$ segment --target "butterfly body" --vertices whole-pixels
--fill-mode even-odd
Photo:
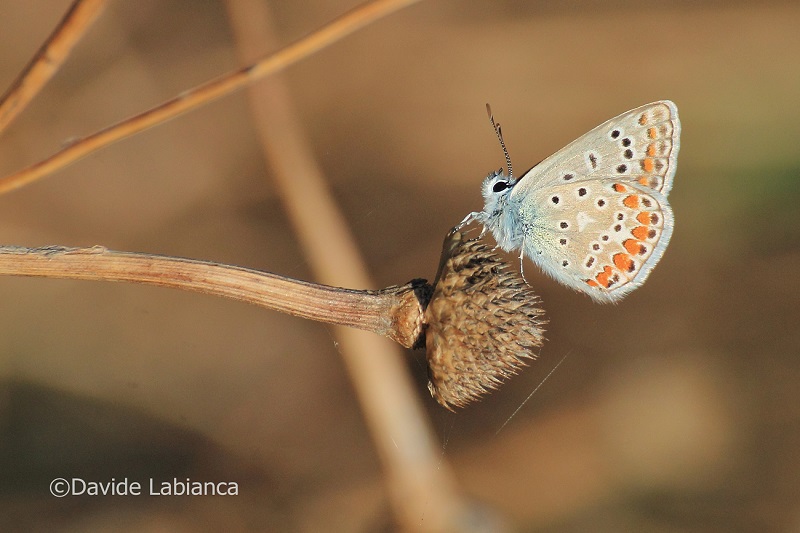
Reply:
[[[518,179],[501,171],[492,172],[483,182],[484,209],[468,216],[465,221],[476,220],[492,233],[499,246],[507,251],[519,250],[549,275],[566,286],[587,294],[600,303],[616,302],[642,284],[661,257],[672,234],[673,214],[667,198],[674,177],[679,147],[680,124],[676,107],[671,101],[659,101],[631,110],[602,124],[535,166]]]

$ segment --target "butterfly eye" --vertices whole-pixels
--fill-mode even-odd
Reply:
[[[499,181],[493,185],[493,192],[498,193],[508,188],[508,182],[504,181]]]

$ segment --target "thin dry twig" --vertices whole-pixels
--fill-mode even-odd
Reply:
[[[17,115],[19,115],[58,70],[91,25],[100,15],[106,6],[107,0],[76,0],[65,15],[57,27],[19,76],[0,99],[0,132],[4,131]]]
[[[345,14],[310,34],[253,64],[218,77],[140,114],[103,129],[93,134],[78,140],[47,158],[29,167],[0,179],[0,194],[14,190],[53,173],[99,149],[149,128],[167,121],[184,113],[235,91],[257,80],[274,73],[322,49],[378,19],[420,0],[374,0]]]

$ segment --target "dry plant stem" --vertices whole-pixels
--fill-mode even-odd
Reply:
[[[0,132],[4,131],[17,115],[22,112],[27,105],[58,70],[69,55],[72,49],[102,12],[107,2],[106,0],[76,0],[58,26],[17,79],[0,99]]]
[[[392,287],[379,291],[358,291],[338,288],[295,280],[274,274],[245,268],[189,259],[138,253],[112,251],[100,246],[89,248],[48,247],[35,249],[15,246],[0,246],[0,275],[28,276],[72,279],[132,282],[187,290],[251,303],[266,308],[313,320],[358,328],[386,336],[411,346],[420,333],[403,332],[403,328],[418,329],[418,325],[404,322],[406,318],[413,319],[413,307],[419,307],[415,293],[420,284],[415,281],[401,287]]]
[[[163,123],[179,115],[237,90],[254,81],[279,71],[388,14],[420,0],[374,0],[349,12],[316,31],[251,65],[221,76],[194,89],[188,91],[156,107],[78,140],[48,158],[20,171],[0,179],[0,194],[19,188],[54,172],[78,160],[99,149],[156,125]]]

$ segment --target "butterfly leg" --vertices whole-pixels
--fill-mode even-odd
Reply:
[[[477,219],[481,213],[479,212],[471,212],[458,224],[456,228],[460,230],[462,227],[472,222],[472,221]]]
[[[461,228],[470,223],[476,221],[482,224],[482,229],[479,238],[481,238],[487,233],[487,229],[485,225],[486,215],[482,212],[471,212],[456,226],[455,230],[461,230]]]
[[[520,249],[520,258],[519,256],[520,262],[520,273],[525,283],[528,284],[528,283],[524,275],[524,268],[523,264],[524,254],[524,244]]]

